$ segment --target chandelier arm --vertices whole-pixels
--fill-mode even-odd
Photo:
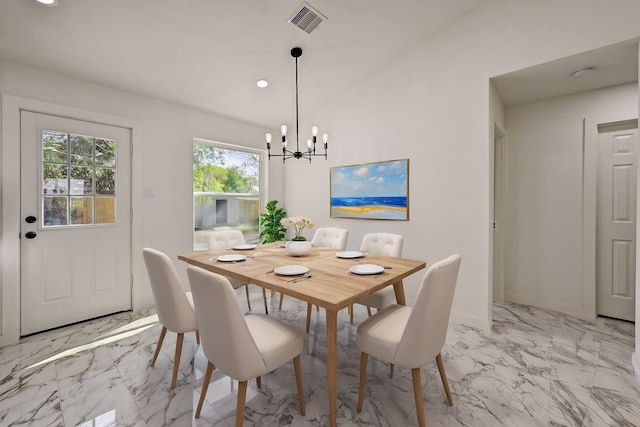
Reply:
[[[271,154],[270,151],[268,152],[269,158],[272,157],[284,157],[287,159],[295,157],[295,152],[288,150],[284,149],[286,150],[283,150],[283,154]]]

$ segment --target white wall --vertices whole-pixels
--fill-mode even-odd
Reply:
[[[453,252],[461,253],[463,259],[453,310],[453,319],[484,328],[490,325],[491,225],[491,137],[489,79],[494,76],[640,36],[637,18],[640,14],[640,3],[636,0],[617,0],[615,6],[599,0],[536,1],[486,0],[473,11],[375,74],[313,117],[301,117],[301,129],[307,129],[312,120],[331,134],[329,161],[317,159],[311,163],[288,161],[286,165],[271,164],[270,180],[278,189],[278,179],[286,175],[283,198],[289,213],[310,216],[319,225],[336,225],[350,228],[349,247],[354,248],[366,232],[377,230],[403,233],[406,237],[405,256],[434,262]],[[172,255],[189,247],[190,213],[174,206],[189,206],[181,189],[189,184],[186,172],[167,173],[167,165],[187,161],[186,147],[191,145],[191,135],[261,147],[262,130],[239,123],[49,74],[7,66],[0,75],[0,91],[130,118],[141,122],[145,156],[141,188],[156,187],[158,198],[150,202],[145,198],[144,238],[151,245],[173,248]],[[329,166],[334,166],[399,158],[411,158],[410,222],[335,220],[329,218]],[[616,22],[604,31],[595,31],[603,22]],[[412,277],[407,282],[413,289],[421,277]]]
[[[12,111],[2,111],[3,122],[2,159],[2,277],[0,297],[2,313],[0,345],[17,339],[19,316],[19,198],[19,127],[16,104],[35,107],[46,112],[68,114],[81,118],[105,121],[133,128],[133,205],[134,209],[133,242],[134,309],[143,309],[154,304],[141,256],[142,248],[148,246],[164,251],[175,261],[177,254],[192,251],[192,144],[195,137],[258,148],[264,148],[263,128],[178,106],[9,62],[0,62],[0,91],[3,95],[3,100],[12,99]],[[282,171],[276,167],[269,175],[269,198],[283,199]],[[176,260],[176,265],[186,285],[186,266]],[[143,198],[143,189],[155,189],[156,198]]]
[[[582,276],[583,142],[583,119],[608,115],[617,112],[631,112],[632,117],[637,117],[638,93],[637,83],[550,99],[506,108],[507,156],[507,215],[509,219],[505,236],[505,266],[506,300],[562,311],[585,317],[595,317],[594,307],[584,307],[583,302],[584,284]]]
[[[532,2],[496,0],[485,2],[457,22],[420,45],[408,55],[393,62],[314,117],[314,121],[333,135],[329,162],[316,161],[311,165],[299,163],[286,166],[297,179],[286,179],[286,204],[290,212],[313,217],[318,224],[344,226],[350,229],[349,246],[353,248],[366,232],[376,230],[396,232],[406,235],[404,255],[433,262],[455,251],[463,257],[453,309],[453,319],[481,327],[490,326],[491,274],[491,177],[492,145],[490,116],[489,81],[491,77],[640,36],[637,18],[640,14],[640,2],[633,0],[617,1],[615,9],[607,3],[595,0],[558,2],[547,0]],[[333,166],[406,157],[410,159],[410,222],[343,220],[329,219],[328,199],[329,185],[327,166]],[[605,31],[594,31],[602,22],[617,22]],[[420,278],[415,275],[407,281],[414,288]]]

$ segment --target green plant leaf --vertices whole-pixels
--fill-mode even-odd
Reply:
[[[287,216],[286,210],[283,208],[278,208],[277,205],[278,201],[272,200],[267,203],[265,207],[266,213],[260,214],[260,233],[259,237],[261,243],[270,243],[284,240],[287,229],[280,224],[280,220]]]

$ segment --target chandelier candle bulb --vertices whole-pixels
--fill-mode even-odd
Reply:
[[[325,132],[322,136],[322,139],[324,144],[325,160],[327,157],[327,152],[329,135],[326,133]]]
[[[287,144],[286,133],[287,135],[287,126],[282,124],[281,129],[282,140],[283,156],[286,150]]]

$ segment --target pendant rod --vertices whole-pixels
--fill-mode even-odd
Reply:
[[[300,152],[299,145],[299,105],[298,96],[299,98],[298,91],[298,56],[295,56],[295,62],[296,74],[295,78],[296,84],[296,152]]]

